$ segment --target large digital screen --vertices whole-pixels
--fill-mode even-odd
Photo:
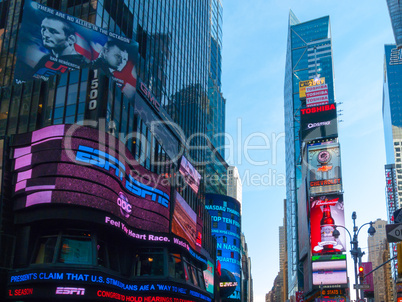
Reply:
[[[313,256],[312,259],[313,285],[318,286],[326,288],[334,286],[344,287],[348,283],[347,279],[347,268],[346,255],[335,255],[331,256]]]
[[[175,203],[173,216],[172,223],[172,232],[177,235],[185,239],[189,242],[193,249],[199,252],[201,248],[202,238],[202,226],[200,230],[197,227],[197,215],[179,193],[175,191]]]
[[[33,268],[11,272],[8,277],[7,286],[7,295],[9,299],[14,299],[19,300],[27,298],[44,300],[49,298],[53,301],[60,301],[64,299],[71,300],[76,299],[80,300],[83,298],[92,301],[113,301],[160,302],[212,302],[211,297],[204,292],[202,292],[191,286],[170,281],[152,280],[134,281],[123,279],[107,273],[92,269],[81,270],[61,268]]]
[[[336,104],[329,104],[320,106],[310,107],[300,109],[300,136],[302,141],[310,141],[324,138],[337,137],[338,133],[337,126],[337,119]]]
[[[310,195],[333,193],[342,191],[342,179],[341,174],[340,151],[339,144],[334,142],[328,141],[330,142],[326,142],[308,146],[308,171],[309,189]]]
[[[208,261],[207,264],[207,269],[203,271],[203,273],[205,281],[206,286],[206,290],[211,293],[214,293],[214,265],[212,262]]]
[[[325,254],[345,251],[346,243],[345,231],[344,228],[345,224],[343,194],[333,194],[331,195],[324,195],[310,198],[310,230],[312,254]],[[337,229],[341,235],[337,238],[332,234],[336,226],[340,226]]]
[[[124,220],[129,226],[139,229],[158,232],[169,232],[170,208],[170,184],[164,177],[151,172],[138,164],[124,144],[112,136],[96,129],[75,125],[54,125],[33,132],[14,136],[12,147],[13,151],[14,209],[17,210],[32,206],[47,205],[58,203],[83,206],[99,209],[112,214]]]
[[[198,172],[187,159],[183,156],[182,156],[180,164],[179,172],[180,172],[186,182],[195,193],[199,192],[198,191],[201,179],[201,175]]]
[[[318,85],[325,84],[325,77],[323,77],[319,79],[311,79],[304,81],[300,81],[299,84],[299,97],[301,100],[306,98],[306,87],[308,87]]]
[[[221,272],[220,279],[220,288],[219,292],[222,299],[227,298],[231,300],[236,300],[240,301],[241,297],[241,236],[240,203],[235,199],[227,196],[216,194],[206,194],[205,198],[206,203],[205,207],[211,216],[212,224],[212,235],[217,237],[217,265]]]
[[[45,6],[30,0],[26,0],[23,12],[23,16],[18,38],[17,59],[14,79],[16,83],[22,83],[33,78],[47,80],[50,76],[89,66],[101,70],[116,81],[126,95],[130,97],[134,96],[137,81],[136,66],[138,47],[136,42],[103,29],[93,24]]]

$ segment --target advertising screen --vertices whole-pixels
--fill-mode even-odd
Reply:
[[[343,227],[345,226],[344,215],[344,209],[343,194],[333,194],[331,195],[324,195],[310,198],[310,230],[312,254],[324,254],[345,251],[346,243],[345,231]],[[341,235],[336,239],[333,233],[335,226],[342,226],[337,229]]]
[[[172,224],[172,232],[177,235],[183,238],[189,242],[193,249],[200,251],[202,240],[202,231],[197,229],[197,215],[187,203],[180,194],[176,192],[175,195],[175,203]]]
[[[24,8],[21,26],[18,37],[17,59],[14,79],[16,83],[22,83],[33,78],[47,80],[50,76],[89,66],[102,70],[107,75],[113,78],[122,89],[125,94],[130,97],[134,96],[137,81],[136,64],[138,49],[137,43],[126,38],[110,32],[90,23],[50,8],[30,0],[26,0]]]
[[[240,217],[240,203],[235,199],[227,196],[216,194],[206,194],[206,203],[205,207],[209,212],[213,224],[212,231],[212,235],[217,237],[217,266],[221,268],[220,283],[220,295],[222,299],[227,298],[231,300],[236,300],[240,301],[241,285],[241,240],[240,236],[241,232]]]
[[[329,104],[320,106],[310,107],[300,109],[300,132],[301,140],[306,141],[310,141],[324,138],[337,137],[338,133],[337,126],[337,119],[336,104]]]
[[[322,84],[320,85],[310,86],[305,88],[306,90],[306,106],[309,107],[328,104],[329,103],[328,92],[328,85],[326,84]]]
[[[198,193],[199,186],[201,178],[201,176],[198,172],[187,159],[183,156],[182,155],[179,171],[184,178],[186,182],[195,193]]]
[[[147,170],[137,163],[125,145],[110,135],[92,128],[74,125],[54,125],[30,133],[15,135],[12,146],[13,152],[14,206],[15,210],[38,205],[48,205],[58,203],[96,208],[112,214],[122,219],[131,227],[148,231],[163,232],[169,233],[170,204],[170,186],[168,181],[161,176]]]
[[[214,293],[214,266],[212,262],[208,261],[207,264],[207,268],[203,273],[206,285],[206,290],[211,293]]]
[[[312,256],[313,285],[325,288],[331,288],[336,286],[341,287],[347,286],[347,268],[346,255],[342,254],[332,255]],[[326,290],[322,293],[327,296],[336,295],[336,293],[330,290]]]
[[[340,158],[340,151],[339,144],[334,142],[327,142],[308,146],[308,168],[309,172],[308,176],[310,195],[324,194],[331,193],[342,192],[342,186],[341,167]]]
[[[304,81],[300,81],[299,84],[299,97],[301,100],[306,98],[306,87],[308,87],[318,85],[325,84],[325,78],[323,77],[317,80],[313,79],[312,79]]]

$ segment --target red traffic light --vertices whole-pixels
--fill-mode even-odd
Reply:
[[[365,267],[361,266],[359,268],[359,277],[363,278],[364,276],[364,268]]]

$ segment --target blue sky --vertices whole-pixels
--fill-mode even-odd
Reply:
[[[373,0],[337,1],[255,0],[251,1],[223,0],[224,13],[223,38],[223,93],[226,100],[226,132],[234,139],[234,152],[227,154],[227,162],[239,168],[240,175],[245,181],[243,188],[242,229],[245,234],[252,262],[252,272],[254,280],[254,302],[263,302],[279,270],[279,244],[278,227],[283,224],[283,200],[286,195],[284,178],[285,174],[284,106],[283,98],[285,61],[289,10],[292,9],[301,22],[329,15],[331,19],[336,99],[343,114],[339,118],[339,140],[341,145],[345,208],[345,219],[347,228],[352,229],[351,212],[357,211],[357,225],[379,218],[386,219],[384,170],[385,154],[382,119],[382,93],[384,44],[394,43],[386,2]],[[367,234],[365,228],[359,235],[360,247],[367,252]],[[246,152],[243,146],[260,146]],[[352,263],[349,259],[348,264],[351,269]]]

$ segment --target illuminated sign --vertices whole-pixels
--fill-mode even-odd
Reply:
[[[305,88],[306,94],[306,106],[309,107],[327,104],[329,103],[328,92],[328,85],[326,84],[322,84],[320,85],[310,86]]]
[[[123,143],[106,133],[90,128],[74,125],[55,125],[38,130],[28,134],[16,135],[13,141],[15,186],[14,195],[14,209],[16,210],[41,204],[66,203],[70,205],[80,205],[100,209],[123,219],[129,226],[143,230],[169,233],[170,207],[170,184],[164,177],[151,172],[138,164]]]
[[[85,288],[69,287],[57,287],[56,290],[56,295],[85,295]]]
[[[223,284],[238,284],[234,286],[221,287],[220,292],[220,297],[223,299],[227,298],[231,300],[241,300],[240,294],[241,292],[241,243],[240,236],[241,230],[240,207],[240,203],[235,199],[227,196],[216,194],[206,194],[205,199],[205,207],[211,216],[211,220],[214,225],[211,231],[217,238],[217,255],[218,267],[221,266],[220,282]]]
[[[38,286],[38,290],[46,288],[46,294],[50,295],[51,284],[57,284],[53,291],[56,298],[62,295],[75,296],[85,296],[90,299],[93,296],[112,299],[119,297],[125,301],[164,301],[162,300],[153,300],[162,292],[169,295],[173,294],[195,298],[208,302],[213,300],[204,293],[193,289],[193,287],[179,284],[172,282],[161,282],[157,281],[145,282],[131,282],[127,280],[117,279],[113,275],[109,275],[93,270],[89,270],[85,273],[72,270],[37,270],[27,270],[23,273],[12,273],[8,279],[8,296],[11,297],[33,295],[37,288],[31,287],[23,287],[19,286],[14,289],[14,286],[22,284],[33,283]],[[190,301],[182,298],[171,298],[163,297],[163,299],[172,299],[168,301]],[[102,283],[105,287],[100,287]],[[86,287],[81,286],[85,283]],[[62,283],[62,286],[56,283]]]
[[[207,264],[207,269],[203,271],[204,278],[206,286],[206,290],[211,293],[213,294],[214,292],[214,265],[212,262],[208,261]]]
[[[47,80],[50,76],[89,66],[101,71],[116,82],[126,96],[130,98],[134,97],[137,84],[137,74],[136,69],[138,49],[138,44],[134,41],[106,30],[93,24],[50,8],[30,0],[26,0],[23,12],[21,27],[18,38],[17,59],[14,79],[16,83],[22,83],[33,78]],[[90,91],[91,98],[88,109],[94,110],[97,104],[96,87],[97,74],[92,81]],[[57,35],[60,31],[64,33]]]
[[[299,98],[302,99],[306,98],[306,87],[318,85],[325,84],[325,78],[323,77],[317,80],[313,79],[312,79],[304,81],[300,81],[299,84]]]
[[[335,225],[343,226],[345,225],[344,216],[344,211],[343,194],[334,194],[332,195],[324,195],[310,198],[310,230],[312,254],[320,254],[342,252],[346,250],[346,238],[345,230],[341,227],[337,228],[340,234],[338,238],[333,237],[333,232],[335,229]],[[335,259],[331,259],[330,263],[333,261],[337,261]],[[321,259],[314,258],[316,261]]]
[[[236,282],[220,282],[220,285],[218,286],[223,287],[235,287],[239,284]]]
[[[18,288],[14,289],[9,289],[8,291],[8,295],[9,297],[18,296],[25,296],[32,295],[33,293],[33,288]]]
[[[172,232],[177,235],[185,239],[190,243],[191,247],[199,252],[201,249],[202,228],[203,222],[202,218],[197,219],[197,215],[179,193],[175,191],[175,200],[174,211],[172,221]]]
[[[187,159],[183,156],[182,156],[180,164],[179,172],[180,172],[186,182],[195,193],[197,193],[199,188],[201,177],[201,176],[198,172]]]
[[[310,195],[324,194],[341,192],[342,190],[341,168],[340,157],[340,149],[338,143],[330,142],[325,142],[325,143],[308,146],[308,159],[307,163],[308,165],[307,170],[310,172],[308,173],[309,189]]]
[[[337,119],[336,104],[327,104],[329,105],[324,105],[300,109],[300,130],[301,140],[306,141],[310,141],[324,138],[337,137],[338,133],[337,126]]]

